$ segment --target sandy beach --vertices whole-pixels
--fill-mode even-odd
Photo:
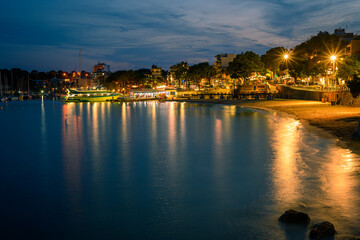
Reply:
[[[290,114],[295,118],[304,121],[310,125],[324,130],[341,140],[340,144],[344,144],[347,147],[359,153],[360,153],[360,140],[357,140],[352,136],[357,129],[360,118],[360,107],[354,107],[335,105],[335,106],[328,103],[324,103],[317,101],[294,100],[290,100],[276,99],[278,100],[264,101],[252,101],[248,102],[240,101],[230,101],[208,100],[184,100],[188,102],[202,102],[238,105],[246,107],[273,110]]]

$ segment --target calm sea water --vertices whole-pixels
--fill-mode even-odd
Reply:
[[[231,106],[149,102],[120,104],[102,103],[66,104],[54,101],[30,101],[20,102],[0,103],[4,109],[0,111],[0,239],[305,239],[309,229],[293,230],[279,225],[277,219],[285,210],[292,208],[307,212],[311,218],[311,225],[323,220],[332,221],[338,232],[338,240],[347,235],[360,235],[360,157],[349,150],[338,147],[335,139],[324,138],[308,131],[299,121],[272,113]]]

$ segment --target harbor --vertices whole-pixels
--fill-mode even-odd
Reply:
[[[33,100],[1,103],[4,108],[0,113],[0,124],[7,127],[1,129],[1,133],[9,137],[0,139],[0,146],[7,145],[7,151],[3,152],[0,171],[1,191],[7,193],[2,202],[1,213],[8,219],[3,224],[3,234],[11,234],[16,238],[36,238],[40,231],[42,238],[98,238],[109,235],[109,238],[127,236],[138,239],[151,238],[169,239],[173,237],[186,238],[211,238],[216,236],[230,239],[240,235],[245,238],[251,238],[255,232],[259,239],[270,236],[280,239],[288,234],[279,224],[277,219],[286,209],[295,207],[311,215],[311,223],[327,220],[335,224],[338,238],[358,234],[359,215],[360,183],[356,175],[360,160],[359,154],[339,145],[337,139],[310,130],[298,119],[239,105],[204,104],[168,101],[161,103],[154,101],[113,104],[109,102],[66,103],[50,100]],[[309,101],[285,100],[265,103],[296,109],[303,105],[312,105]],[[30,232],[16,231],[17,227],[34,229]],[[334,107],[329,103],[316,102],[326,108]],[[295,231],[296,235],[307,236],[307,231]],[[31,218],[36,212],[40,217],[35,220]],[[13,155],[19,145],[23,150]],[[16,132],[23,133],[21,138],[17,138]],[[315,108],[322,108],[313,103]]]
[[[342,1],[189,1],[101,1],[28,1],[4,1],[1,8],[0,67],[0,223],[0,240],[111,240],[115,239],[146,240],[218,239],[263,240],[360,240],[360,33],[359,4],[356,0]]]

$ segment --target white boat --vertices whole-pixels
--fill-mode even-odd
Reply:
[[[85,90],[73,89],[69,89],[66,96],[64,97],[64,101],[67,102],[96,102],[113,101],[117,99],[119,97],[124,96],[117,93],[111,91],[105,90]]]

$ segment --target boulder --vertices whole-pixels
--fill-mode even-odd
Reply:
[[[285,212],[281,217],[280,215],[279,221],[283,223],[290,224],[302,224],[306,225],[309,224],[310,220],[310,218],[308,215],[308,214],[291,209],[286,211]]]
[[[310,233],[310,239],[318,239],[329,238],[334,237],[334,236],[336,232],[333,224],[327,221],[325,221],[314,225]]]

